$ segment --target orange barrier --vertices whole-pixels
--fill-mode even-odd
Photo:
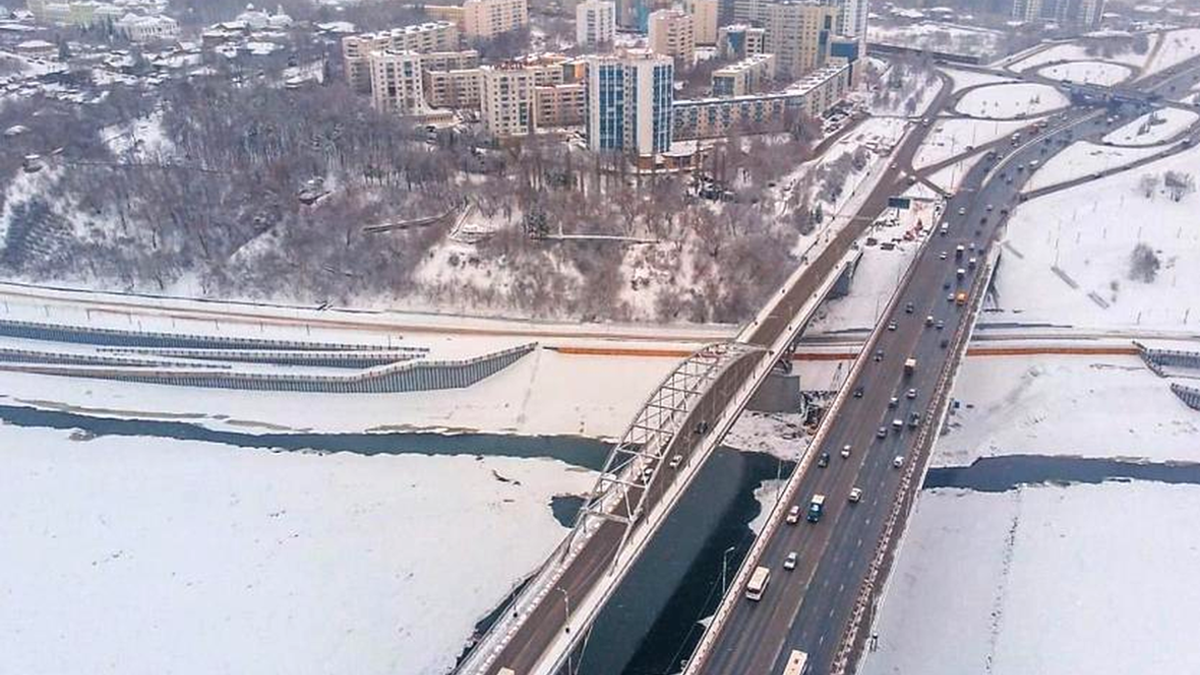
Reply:
[[[1070,355],[1079,356],[1135,356],[1139,353],[1136,347],[1113,346],[1101,347],[1034,346],[1020,347],[990,347],[979,346],[967,348],[967,356],[979,357],[996,356]],[[692,352],[681,350],[667,349],[603,347],[558,346],[546,348],[560,353],[570,355],[596,356],[686,358]],[[852,360],[857,357],[857,352],[800,352],[793,354],[793,361],[835,361]]]

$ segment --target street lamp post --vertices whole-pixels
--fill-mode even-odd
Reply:
[[[727,559],[729,554],[735,550],[737,546],[730,546],[723,552],[722,559],[722,573],[721,578],[722,596],[724,596],[726,589]]]

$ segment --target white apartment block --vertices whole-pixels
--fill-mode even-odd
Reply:
[[[468,38],[488,40],[505,33],[527,26],[529,22],[527,0],[466,0],[463,4],[463,32]]]
[[[616,30],[616,8],[615,3],[609,0],[588,0],[576,5],[576,36],[577,44],[584,47],[594,47],[613,43]]]
[[[712,92],[714,96],[742,96],[758,92],[775,77],[775,56],[771,54],[758,54],[714,71],[712,75]]]
[[[867,37],[867,26],[869,7],[868,0],[831,0],[838,9],[837,18],[835,24],[835,30],[838,35],[854,38],[860,43],[865,45]],[[865,53],[865,50],[860,49],[860,53]]]
[[[696,42],[692,15],[679,9],[663,9],[650,13],[648,23],[648,45],[653,52],[674,58],[681,64],[690,67],[694,60]]]
[[[768,5],[766,13],[764,51],[776,55],[776,68],[781,76],[796,78],[823,66],[830,52],[830,44],[838,11],[837,7],[809,2],[796,2],[787,1]]]
[[[369,92],[371,84],[370,54],[375,51],[409,51],[421,53],[458,51],[460,39],[458,27],[453,23],[445,21],[436,21],[378,32],[347,36],[342,40],[343,56],[347,80],[352,89],[359,92]]]
[[[172,18],[164,16],[142,16],[130,14],[115,22],[113,26],[117,33],[124,36],[132,42],[137,43],[177,39],[180,34],[179,24]]]
[[[535,129],[534,114],[534,75],[528,70],[517,67],[486,67],[482,69],[481,108],[481,118],[488,133],[497,138],[505,138],[533,133]]]
[[[588,147],[594,151],[620,151],[646,157],[667,152],[671,146],[674,61],[670,57],[659,55],[644,49],[631,49],[617,54],[587,57],[585,125]]]
[[[38,22],[52,24],[68,25],[86,28],[97,24],[114,23],[122,17],[135,12],[147,16],[158,16],[166,7],[166,0],[120,0],[116,2],[101,2],[93,0],[54,1],[44,0],[27,0],[26,6]]]
[[[370,72],[372,104],[377,111],[402,115],[418,115],[426,113],[428,109],[424,96],[421,60],[421,55],[412,51],[389,51],[375,52],[370,60]]]
[[[715,45],[718,39],[719,19],[719,0],[687,0],[685,4],[686,11],[692,16],[694,31],[695,45]]]

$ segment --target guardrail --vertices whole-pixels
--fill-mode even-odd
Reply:
[[[315,393],[398,393],[467,387],[501,370],[535,349],[538,343],[530,343],[465,360],[404,362],[369,368],[349,374],[320,375],[277,373],[214,372],[191,368],[149,370],[144,368],[79,366],[40,364],[0,364],[0,371],[120,381],[124,382],[224,389]]]
[[[1200,369],[1200,351],[1193,351],[1149,348],[1139,341],[1133,342],[1143,360],[1150,369],[1161,377],[1166,377],[1167,373],[1164,369],[1168,367],[1175,367],[1193,369]]]
[[[1178,383],[1171,383],[1170,387],[1172,391],[1184,404],[1193,409],[1200,410],[1200,389],[1188,386]]]
[[[213,348],[261,350],[276,349],[301,351],[310,350],[338,351],[343,350],[391,350],[396,348],[391,346],[324,342],[309,342],[243,337],[162,332],[93,327],[4,319],[0,319],[0,336],[54,342],[112,347],[131,347],[196,349]]]

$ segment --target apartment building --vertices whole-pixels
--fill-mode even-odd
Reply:
[[[730,97],[675,101],[673,105],[673,139],[678,140],[724,137],[735,131],[742,133],[765,133],[783,130],[793,116],[803,114],[820,116],[845,97],[852,89],[850,63],[839,62],[810,73],[785,91],[781,92]]]
[[[527,0],[466,0],[463,4],[463,16],[462,29],[466,37],[479,40],[490,40],[502,34],[527,26],[529,22]]]
[[[401,115],[420,115],[429,111],[424,96],[421,55],[413,51],[403,51],[388,50],[374,52],[369,62],[370,86],[373,107],[380,112]]]
[[[143,16],[130,14],[113,23],[114,30],[134,43],[141,43],[177,39],[180,34],[180,25],[173,19],[166,16]]]
[[[587,57],[585,128],[589,148],[594,151],[616,151],[651,156],[667,151],[671,146],[674,61],[670,58],[644,49],[630,49],[616,54]]]
[[[577,4],[576,9],[576,34],[577,44],[584,47],[595,47],[612,44],[616,33],[616,4],[609,0],[588,0]]]
[[[460,38],[459,29],[455,24],[445,21],[436,21],[378,32],[348,36],[342,39],[343,57],[347,80],[352,89],[359,92],[370,92],[372,74],[369,57],[372,52],[390,50],[400,52],[409,51],[419,53],[458,51]]]
[[[869,9],[868,0],[828,0],[837,8],[837,12],[834,29],[837,35],[853,38],[861,44],[865,46],[867,38],[867,25]]]
[[[743,59],[763,53],[765,38],[765,29],[760,27],[754,27],[747,24],[735,24],[719,28],[717,45],[718,53],[724,59]]]
[[[519,67],[529,71],[533,75],[535,86],[553,85],[563,83],[565,79],[565,70],[564,65],[569,59],[563,54],[539,54],[512,61],[513,67]]]
[[[465,11],[462,5],[436,5],[426,4],[424,7],[424,12],[426,16],[433,20],[446,21],[455,24],[461,32],[465,18]]]
[[[535,120],[537,129],[576,126],[582,123],[585,109],[586,85],[581,82],[535,87]]]
[[[422,66],[424,70],[454,70],[474,68],[480,66],[480,58],[477,49],[454,51],[443,51],[422,53]]]
[[[721,68],[713,72],[711,79],[713,96],[742,96],[758,92],[775,78],[775,56],[771,54],[759,54]]]
[[[433,108],[461,109],[466,108],[478,109],[481,104],[482,74],[481,69],[475,68],[444,70],[434,70],[424,69],[423,74],[424,97],[427,105]]]
[[[1087,29],[1098,27],[1104,6],[1103,0],[1013,0],[1012,17],[1017,20],[1034,23],[1041,22],[1051,22],[1063,26]]]
[[[487,132],[498,139],[529,134],[535,132],[534,107],[534,76],[529,70],[519,67],[495,67],[483,66],[481,70],[481,118]]]
[[[651,13],[648,20],[648,46],[654,53],[674,58],[680,65],[689,66],[694,62],[696,42],[692,15],[680,9],[662,9]]]
[[[700,45],[716,45],[718,38],[719,18],[719,0],[686,0],[684,6],[687,12],[692,16],[695,44]]]
[[[769,5],[766,12],[764,43],[764,51],[776,55],[776,68],[781,77],[797,78],[824,65],[829,56],[830,44],[838,11],[838,7],[810,2],[797,2],[789,0]]]

